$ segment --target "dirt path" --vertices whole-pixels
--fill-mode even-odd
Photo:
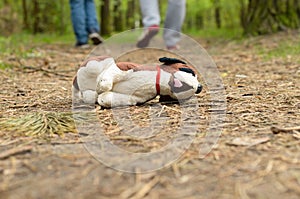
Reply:
[[[214,149],[203,159],[199,157],[199,143],[203,142],[203,132],[206,128],[211,106],[206,89],[196,98],[199,102],[198,112],[201,118],[194,142],[174,164],[156,171],[142,174],[123,173],[107,167],[92,157],[83,144],[80,135],[68,133],[61,137],[55,135],[50,139],[26,136],[0,129],[0,198],[159,198],[300,198],[300,61],[299,57],[292,55],[285,58],[276,58],[266,61],[256,53],[259,49],[272,50],[278,48],[276,42],[282,40],[290,40],[300,43],[298,32],[289,35],[279,34],[273,36],[250,39],[242,42],[210,43],[205,45],[217,64],[225,86],[227,103],[226,120],[222,125],[223,131]],[[20,117],[31,112],[47,111],[56,112],[70,112],[72,102],[70,89],[72,78],[80,62],[84,60],[89,50],[73,49],[65,45],[42,45],[34,47],[34,51],[23,58],[13,55],[3,58],[4,61],[16,66],[14,70],[3,70],[0,75],[1,83],[0,118]],[[114,143],[127,149],[141,152],[153,150],[165,145],[177,123],[178,105],[165,105],[164,112],[159,104],[156,113],[168,115],[170,122],[165,134],[160,135],[159,139],[142,142],[122,136],[115,125],[109,110],[98,110],[99,117],[103,121],[103,127]],[[149,119],[142,114],[149,108],[149,104],[139,107],[131,107],[134,119],[141,124]]]

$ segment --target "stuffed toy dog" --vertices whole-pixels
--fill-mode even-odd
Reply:
[[[100,56],[96,57],[92,57],[84,62],[79,69],[76,76],[73,81],[72,92],[73,98],[76,102],[80,101],[93,104],[97,103],[103,107],[113,107],[127,105],[135,105],[144,103],[160,95],[161,100],[183,100],[188,99],[194,95],[200,93],[202,89],[202,85],[198,82],[195,69],[189,66],[184,62],[178,59],[162,57],[158,60],[164,64],[155,66],[146,66],[128,62],[120,62],[116,63],[113,58],[104,56]]]

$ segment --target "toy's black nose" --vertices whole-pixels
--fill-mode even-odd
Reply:
[[[199,83],[196,91],[196,94],[199,94],[202,90],[202,85],[200,84]]]

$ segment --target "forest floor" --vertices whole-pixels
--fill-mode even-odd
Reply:
[[[300,44],[299,32],[290,32],[235,41],[198,40],[207,50],[217,65],[225,87],[227,108],[225,120],[222,124],[222,133],[210,153],[203,158],[199,158],[199,145],[203,140],[203,134],[208,126],[211,109],[209,94],[207,87],[197,97],[199,104],[198,110],[200,118],[196,135],[190,147],[172,164],[151,172],[139,173],[138,167],[135,173],[122,172],[106,166],[92,156],[84,145],[84,134],[72,133],[64,133],[62,137],[54,134],[50,137],[34,136],[1,126],[0,133],[0,198],[153,198],[279,198],[300,199],[300,56],[291,45]],[[1,62],[14,67],[1,69],[0,78],[1,82],[0,99],[0,121],[6,121],[15,117],[21,119],[33,113],[62,112],[71,112],[72,105],[71,88],[72,79],[80,63],[84,60],[91,49],[81,50],[65,44],[35,44],[25,48],[26,54],[17,54],[1,55]],[[130,108],[131,117],[138,123],[144,124],[148,116],[143,114],[152,106],[157,117],[167,115],[170,121],[157,138],[141,141],[122,134],[109,109],[96,109],[103,128],[113,143],[129,150],[146,153],[161,147],[168,143],[173,125],[178,128],[178,116],[181,111],[177,104],[155,105],[156,101],[144,105]],[[147,60],[149,54],[128,59],[138,63]]]

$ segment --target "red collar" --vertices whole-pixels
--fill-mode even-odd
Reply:
[[[157,95],[160,95],[160,78],[161,70],[159,66],[156,67],[157,72],[156,79],[156,89]]]

